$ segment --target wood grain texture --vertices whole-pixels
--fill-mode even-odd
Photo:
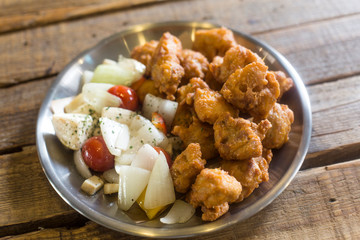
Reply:
[[[360,222],[360,198],[356,197],[360,195],[360,182],[358,177],[360,174],[360,159],[354,161],[325,167],[317,168],[299,172],[292,183],[288,187],[276,200],[263,210],[249,219],[241,223],[235,225],[222,231],[208,235],[190,238],[188,239],[266,239],[299,239],[299,235],[303,239],[356,239],[360,238],[360,230],[355,223]],[[83,227],[72,229],[59,228],[55,229],[45,229],[21,235],[5,237],[4,239],[86,239],[90,238],[105,239],[142,239],[144,238],[133,237],[107,229],[92,222],[90,222]]]
[[[24,226],[33,222],[74,214],[74,210],[63,201],[51,187],[42,169],[37,154],[36,149],[33,145],[32,147],[25,147],[22,152],[10,154],[0,156],[0,205],[0,234],[4,231],[8,231],[8,226],[23,224]]]
[[[337,69],[330,78],[337,78],[351,75],[357,72],[360,60],[358,54],[352,54],[359,46],[358,41],[360,33],[359,26],[360,14],[341,18],[342,16],[359,12],[359,5],[356,0],[346,1],[341,8],[336,0],[303,1],[295,4],[285,0],[271,2],[260,0],[250,2],[244,1],[221,1],[211,0],[201,1],[193,1],[167,2],[150,6],[136,8],[131,11],[122,11],[59,23],[12,33],[0,35],[0,66],[0,86],[5,86],[56,74],[72,59],[82,51],[94,45],[100,40],[124,29],[128,26],[140,23],[179,20],[210,21],[249,33],[259,33],[255,35],[275,46],[296,66],[306,83],[320,82],[330,77],[327,71]],[[285,27],[292,25],[305,25],[289,30]],[[312,21],[319,21],[308,27],[307,23]],[[336,25],[336,31],[331,31],[332,27]],[[289,17],[288,21],[283,21],[284,17]],[[291,44],[287,44],[288,39],[292,40]],[[306,8],[307,14],[301,12]],[[319,20],[332,19],[324,22]],[[239,11],[230,11],[234,9],[239,9]],[[336,57],[340,54],[345,57]],[[262,32],[272,30],[268,33]],[[323,11],[325,7],[328,11]]]
[[[42,25],[59,21],[72,19],[97,13],[97,14],[109,11],[132,7],[148,3],[164,1],[165,0],[95,0],[82,0],[78,1],[64,0],[59,1],[45,0],[20,0],[16,1],[8,0],[1,0],[0,17],[0,32],[4,32],[11,31]]]

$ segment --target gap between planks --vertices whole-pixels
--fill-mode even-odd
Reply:
[[[245,221],[222,230],[211,234],[190,238],[187,239],[217,239],[221,237],[223,239],[302,239],[306,238],[311,239],[356,239],[360,237],[360,229],[356,226],[360,219],[360,186],[358,177],[360,173],[360,158],[354,161],[300,171],[287,189],[267,207],[252,217]],[[90,221],[84,227],[70,229],[62,228],[57,228],[45,229],[16,236],[9,236],[2,239],[79,239],[95,237],[103,239],[143,239],[114,231],[105,228]]]

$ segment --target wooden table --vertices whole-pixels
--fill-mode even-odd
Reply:
[[[64,202],[51,187],[41,168],[35,147],[35,127],[38,111],[49,87],[56,76],[69,61],[82,51],[94,45],[100,40],[135,24],[175,20],[209,21],[248,33],[266,42],[281,52],[297,69],[307,87],[311,100],[313,119],[312,137],[309,150],[301,170],[283,193],[265,209],[249,219],[224,230],[192,239],[360,239],[360,62],[360,5],[358,0],[305,0],[301,1],[279,0],[230,0],[226,1],[210,0],[181,1],[123,0],[57,0],[0,0],[0,119],[3,124],[0,133],[0,238],[9,239],[140,239],[110,230],[84,218]]]

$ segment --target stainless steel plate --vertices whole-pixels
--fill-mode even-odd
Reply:
[[[216,221],[212,222],[202,222],[199,211],[188,223],[171,225],[163,225],[158,218],[148,222],[144,213],[136,206],[125,212],[118,210],[114,197],[105,196],[100,192],[94,196],[88,196],[79,190],[83,180],[74,167],[72,156],[72,151],[65,149],[55,136],[51,120],[50,104],[52,100],[75,95],[80,91],[80,78],[84,70],[92,70],[106,58],[117,60],[119,53],[127,57],[134,47],[153,39],[159,39],[164,32],[168,31],[181,39],[184,48],[191,48],[194,32],[198,29],[207,29],[220,27],[211,23],[188,22],[165,22],[167,23],[147,24],[134,26],[125,31],[114,35],[102,41],[97,45],[81,54],[66,66],[64,70],[60,73],[50,89],[41,107],[38,118],[36,133],[38,155],[44,171],[50,183],[57,192],[68,204],[86,217],[102,225],[112,229],[134,235],[153,237],[181,237],[213,232],[244,220],[255,214],[274,200],[287,186],[300,168],[308,148],[311,132],[311,113],[308,95],[301,79],[293,67],[284,57],[271,47],[243,33],[234,31],[238,43],[258,53],[265,61],[270,70],[282,70],[294,80],[295,87],[285,94],[281,102],[287,104],[294,111],[295,119],[290,136],[290,141],[281,149],[274,152],[274,157],[269,169],[270,181],[261,184],[259,188],[255,190],[251,196],[241,203],[231,205],[229,212]]]

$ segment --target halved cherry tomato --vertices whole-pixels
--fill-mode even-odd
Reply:
[[[154,126],[159,130],[162,131],[166,136],[167,132],[167,131],[164,119],[163,118],[159,113],[155,112],[153,112],[152,115],[151,121]]]
[[[145,82],[146,78],[142,77],[140,79],[133,83],[130,87],[131,88],[136,91],[140,88],[141,85]]]
[[[163,152],[164,156],[165,155],[169,168],[171,168],[173,162],[172,161],[171,157],[167,151],[160,147],[153,147],[160,155],[160,152]]]
[[[137,110],[139,104],[138,103],[138,98],[136,92],[132,89],[128,87],[121,85],[116,85],[118,86],[114,86],[108,90],[108,92],[118,97],[122,100],[122,103],[120,107],[134,111]]]
[[[81,150],[82,156],[84,161],[87,165],[91,169],[95,171],[102,172],[110,169],[114,167],[114,157],[109,151],[102,136],[96,136],[88,139],[84,144]]]

